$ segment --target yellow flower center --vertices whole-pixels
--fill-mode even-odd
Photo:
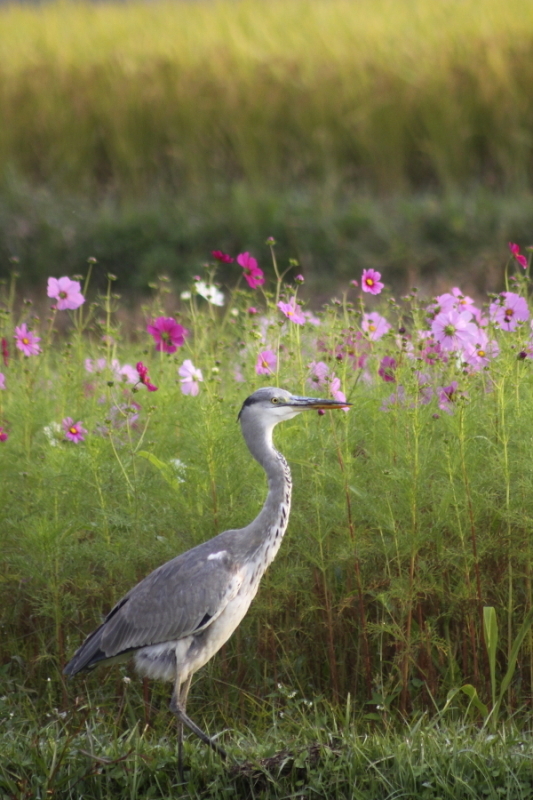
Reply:
[[[484,358],[486,354],[484,350],[481,349],[477,351],[478,356]]]
[[[26,337],[25,336],[22,340],[22,342],[24,345],[28,345],[30,342],[30,340]]]
[[[78,432],[77,428],[73,426],[69,428],[69,432],[73,434],[77,434]]]
[[[371,333],[372,332],[376,331],[376,325],[375,325],[371,323],[372,324],[369,324],[368,329]]]
[[[374,280],[371,278],[366,278],[365,281],[366,285],[370,287],[374,285]]]

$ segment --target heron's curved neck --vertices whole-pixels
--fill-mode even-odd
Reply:
[[[275,449],[272,439],[273,426],[250,431],[243,425],[243,434],[250,451],[253,456],[265,470],[268,480],[268,494],[262,509],[258,516],[249,527],[258,538],[268,538],[272,529],[279,528],[282,535],[287,525],[291,498],[292,482],[290,469],[283,455]]]

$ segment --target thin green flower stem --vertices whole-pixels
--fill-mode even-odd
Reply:
[[[466,495],[470,526],[472,550],[476,583],[477,600],[479,609],[482,641],[484,642],[483,625],[483,603],[481,587],[480,567],[477,546],[477,539],[474,512],[467,466],[466,461],[465,444],[466,440],[465,427],[465,410],[464,406],[460,406],[459,411],[459,418],[460,434],[459,438],[461,465],[463,476],[463,483]]]
[[[125,478],[128,489],[128,498],[131,503],[131,499],[135,494],[134,488],[129,477],[122,461],[116,449],[111,431],[108,435],[108,439],[110,442],[113,452],[118,463]]]
[[[503,471],[505,490],[505,506],[507,525],[507,570],[508,574],[507,621],[507,656],[509,657],[512,646],[512,615],[514,599],[513,584],[513,571],[511,537],[510,510],[510,472],[508,448],[509,440],[506,424],[505,385],[505,376],[497,385],[499,411],[500,425],[500,438],[503,454]],[[510,697],[510,688],[508,695]]]
[[[419,407],[417,404],[413,410],[411,431],[412,437],[408,437],[408,442],[411,441],[412,470],[411,503],[411,519],[412,529],[408,579],[408,592],[406,606],[405,649],[401,664],[401,689],[400,704],[402,711],[406,714],[409,689],[408,685],[409,665],[411,656],[414,591],[414,582],[418,552],[417,548],[418,528],[418,489],[420,465],[419,461],[420,457],[419,451],[420,439],[420,422]]]
[[[44,344],[46,351],[49,351],[52,340],[53,334],[53,330],[57,313],[57,307],[54,306],[52,310],[52,315],[49,321],[49,325]]]
[[[335,444],[338,462],[342,474],[347,516],[348,529],[354,553],[354,568],[356,579],[356,585],[358,601],[359,620],[361,628],[363,643],[363,654],[365,669],[367,696],[371,698],[372,688],[372,671],[364,599],[358,541],[352,512],[349,480],[346,462],[338,436],[337,423],[332,415],[330,415],[330,426]]]

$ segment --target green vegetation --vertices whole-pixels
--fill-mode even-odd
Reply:
[[[472,720],[499,734],[509,719],[522,730],[533,693],[531,530],[533,517],[531,448],[533,405],[528,297],[529,275],[515,261],[506,268],[506,281],[517,290],[479,313],[467,297],[440,298],[467,316],[470,341],[446,350],[447,330],[414,291],[401,307],[347,285],[342,299],[329,301],[317,318],[300,325],[288,320],[274,302],[298,295],[298,283],[284,282],[274,261],[275,289],[234,289],[221,309],[202,300],[200,282],[191,299],[174,300],[168,280],[162,278],[135,325],[119,326],[120,305],[110,280],[108,292],[70,313],[57,310],[41,322],[26,304],[17,311],[15,287],[5,287],[0,329],[3,363],[0,383],[1,631],[1,697],[14,734],[3,778],[24,786],[48,764],[49,778],[71,788],[75,781],[93,780],[94,798],[110,792],[107,767],[82,751],[114,760],[135,751],[137,766],[114,764],[112,774],[131,782],[139,769],[156,796],[165,796],[170,747],[166,687],[129,679],[129,667],[112,667],[67,683],[60,670],[81,639],[132,584],[157,565],[223,529],[246,524],[257,513],[265,493],[263,475],[244,447],[235,419],[242,400],[259,385],[278,384],[303,394],[343,391],[355,405],[351,412],[303,417],[276,432],[276,441],[294,469],[294,505],[288,535],[243,625],[196,681],[190,712],[210,730],[230,729],[226,739],[253,755],[272,755],[289,731],[271,726],[286,705],[312,722],[294,741],[294,751],[323,742],[327,765],[337,763],[331,749],[342,748],[341,782],[360,773],[371,749],[401,748],[394,721],[436,714],[439,727],[426,729],[439,765],[452,720]],[[175,352],[156,352],[144,324],[163,315],[176,317],[191,333]],[[348,707],[339,746],[333,719],[349,698],[359,726],[377,735],[357,744]],[[187,358],[204,372],[197,396],[184,394],[182,366]],[[157,392],[139,384],[132,365],[143,359]],[[271,374],[257,374],[257,357],[268,349],[277,360]],[[264,731],[266,751],[238,738],[247,729],[252,739]],[[487,796],[501,788],[497,754]],[[529,797],[526,773],[517,767],[521,792],[508,797]],[[483,753],[499,746],[482,734],[474,737]],[[32,740],[37,745],[33,755],[19,755]],[[214,763],[213,780],[228,780]],[[474,758],[467,757],[460,769],[473,769]],[[72,431],[84,427],[82,441]]]

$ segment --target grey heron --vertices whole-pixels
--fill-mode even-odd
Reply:
[[[226,754],[222,747],[199,728],[186,713],[186,704],[192,677],[226,642],[244,617],[257,591],[262,576],[277,553],[288,524],[292,485],[290,469],[284,457],[273,447],[272,432],[277,424],[310,409],[340,409],[350,404],[333,400],[295,396],[281,388],[260,388],[245,400],[238,416],[244,438],[252,455],[265,470],[268,480],[268,496],[257,518],[244,528],[226,531],[161,565],[130,590],[110,611],[102,624],[88,636],[63,670],[69,677],[104,662],[123,660],[133,656],[138,672],[148,677],[174,682],[170,708],[178,720],[178,764],[182,772],[182,745],[184,724],[224,759]]]

